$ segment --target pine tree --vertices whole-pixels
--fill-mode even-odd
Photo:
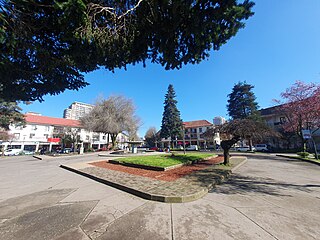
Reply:
[[[229,99],[228,101],[227,108],[229,116],[233,119],[239,119],[254,118],[258,116],[258,104],[257,104],[255,95],[252,90],[255,86],[245,83],[247,82],[240,82],[236,84],[235,84],[233,88],[231,93],[228,95]]]
[[[177,102],[177,100],[175,100],[176,95],[174,90],[173,85],[169,84],[167,94],[165,95],[164,108],[161,130],[160,135],[163,138],[167,138],[171,137],[172,140],[176,138],[177,137],[181,136],[182,130],[182,121],[180,117],[180,113],[176,106]]]

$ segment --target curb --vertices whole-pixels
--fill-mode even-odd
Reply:
[[[161,202],[168,203],[181,203],[194,201],[203,197],[218,184],[220,184],[229,178],[232,172],[240,167],[247,162],[247,158],[244,157],[242,162],[241,162],[230,170],[224,170],[223,169],[224,173],[220,175],[209,184],[207,186],[199,187],[199,191],[195,192],[195,193],[177,196],[167,196],[160,194],[162,193],[157,194],[145,192],[120,184],[101,178],[91,174],[86,173],[82,171],[71,166],[64,165],[60,165],[61,168],[65,169],[89,178],[91,179],[110,186],[126,192],[142,198],[148,200]]]
[[[39,156],[33,155],[33,158],[35,158],[39,160],[43,160],[43,158]]]
[[[308,160],[293,156],[288,156],[280,154],[276,154],[276,156],[286,158],[298,160],[300,161],[309,163],[314,164],[320,166],[320,162],[316,162],[311,160]]]

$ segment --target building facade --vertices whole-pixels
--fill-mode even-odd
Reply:
[[[200,148],[212,148],[216,145],[220,145],[220,140],[219,133],[215,133],[214,139],[210,140],[206,139],[203,135],[209,128],[213,128],[214,126],[213,124],[206,120],[198,120],[194,121],[184,122],[185,134],[185,140],[187,145],[196,145]]]
[[[226,119],[220,116],[216,116],[218,117],[214,117],[213,122],[213,123],[215,126],[224,125],[222,124],[226,123]]]
[[[268,108],[262,109],[260,111],[261,116],[265,121],[269,127],[281,133],[283,137],[274,137],[267,139],[267,144],[275,150],[288,149],[298,149],[301,144],[301,140],[296,133],[287,133],[282,131],[282,126],[287,120],[285,114],[281,111],[280,106],[276,106]],[[311,129],[313,140],[315,142],[309,141],[310,148],[313,149],[315,144],[318,150],[320,150],[320,129]]]
[[[95,106],[90,104],[78,102],[73,102],[68,108],[64,110],[63,117],[63,118],[68,119],[78,120],[85,115],[89,113],[93,108]]]
[[[11,125],[9,132],[9,140],[1,142],[1,144],[5,149],[10,148],[36,152],[42,149],[46,149],[46,151],[53,151],[62,146],[65,135],[74,136],[75,142],[79,147],[79,143],[84,146],[85,150],[93,149],[108,148],[111,142],[111,138],[107,135],[102,133],[89,132],[82,127],[80,121],[76,120],[43,116],[33,113],[25,114],[26,124],[25,126],[17,126]],[[128,146],[127,142],[129,137],[121,132],[117,137],[117,147],[122,149]],[[65,147],[71,148],[78,147],[66,143]]]
[[[213,124],[206,120],[197,120],[195,121],[191,121],[185,122],[183,123],[184,127],[184,136],[185,146],[187,147],[191,145],[197,145],[199,149],[200,148],[205,149],[210,148],[214,148],[218,145],[220,145],[220,138],[219,133],[215,133],[214,138],[209,140],[209,139],[204,138],[203,134],[210,128],[214,128]],[[178,139],[164,138],[162,139],[161,140],[161,147],[165,147],[167,146],[172,142],[173,142],[175,146],[183,146],[183,139]]]

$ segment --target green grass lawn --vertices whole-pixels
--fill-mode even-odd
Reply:
[[[209,153],[187,153],[186,155],[182,154],[179,154],[175,153],[173,157],[172,154],[161,155],[139,156],[130,157],[124,158],[119,159],[120,162],[132,163],[137,164],[149,166],[162,167],[167,167],[172,166],[183,163],[187,163],[192,161],[206,158],[212,156],[216,156],[215,154]]]

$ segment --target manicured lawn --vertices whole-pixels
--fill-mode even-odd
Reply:
[[[161,167],[167,167],[172,166],[183,163],[187,163],[193,161],[203,159],[209,157],[214,157],[217,155],[210,153],[187,153],[186,155],[182,154],[177,154],[175,153],[173,157],[172,154],[161,155],[141,156],[137,156],[118,159],[121,162],[131,163],[150,166]]]

